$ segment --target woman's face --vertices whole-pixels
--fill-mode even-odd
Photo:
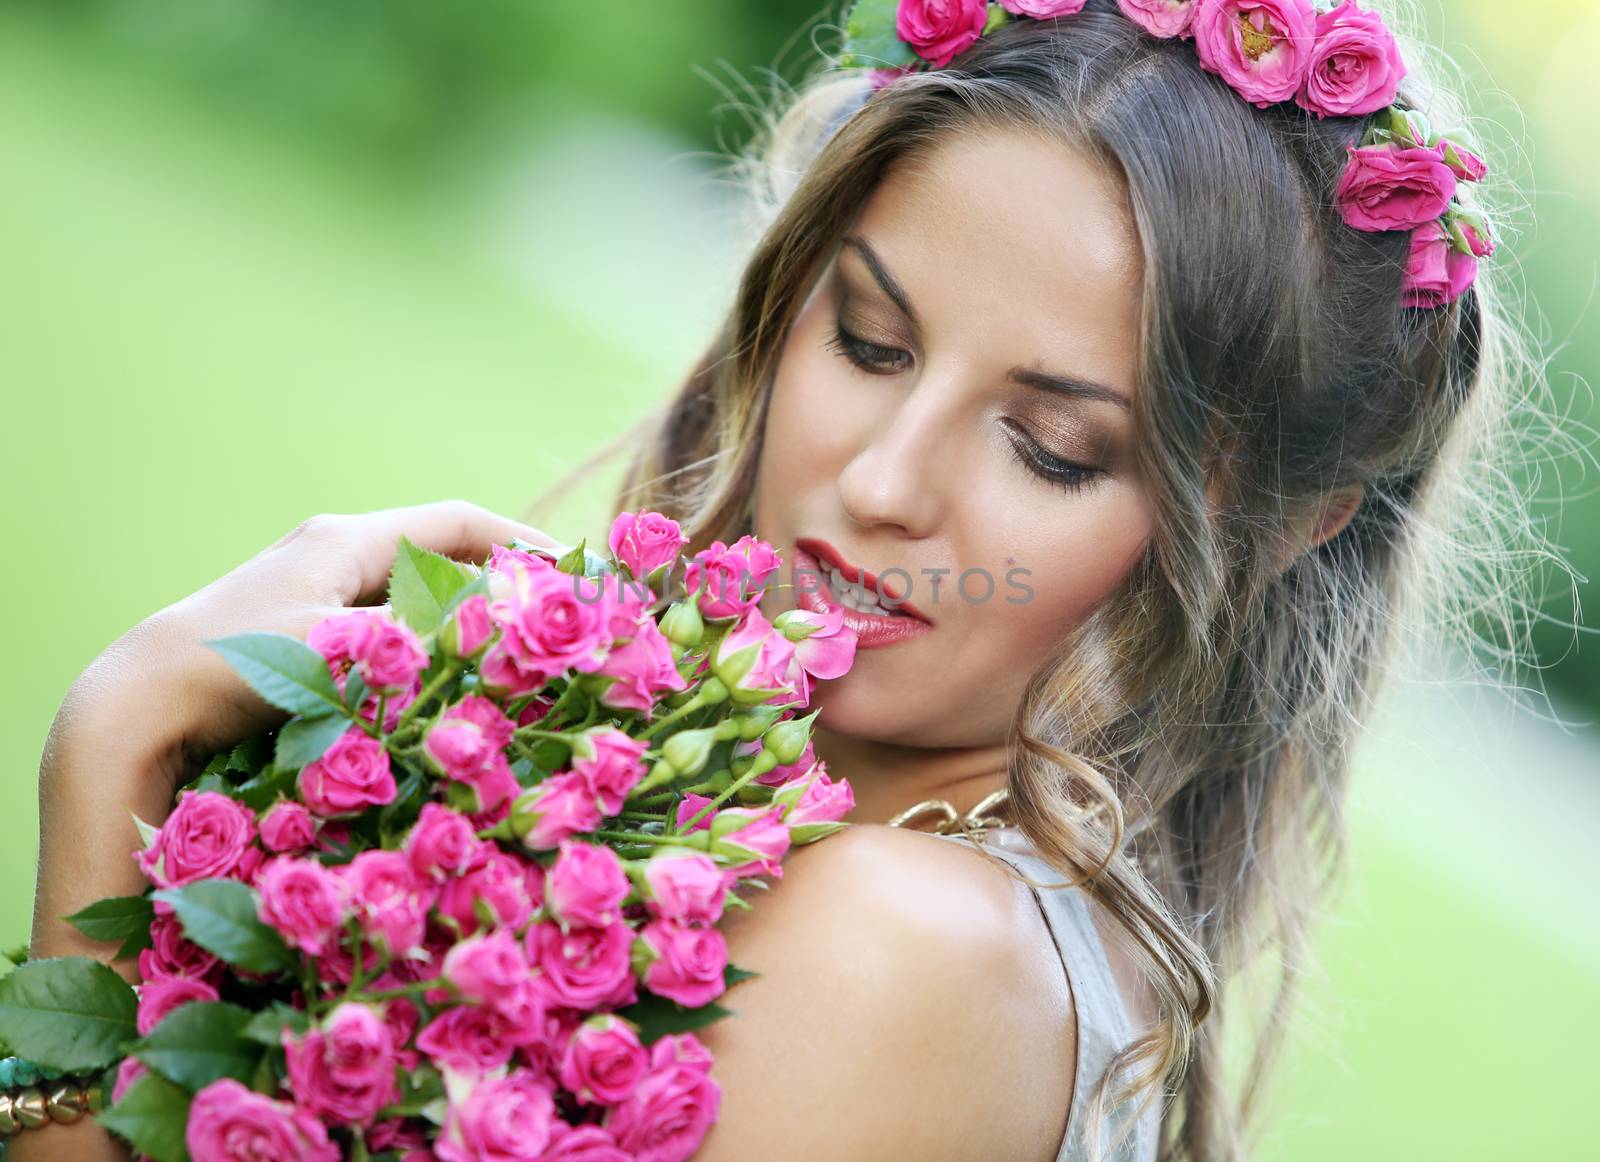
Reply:
[[[1133,413],[1141,272],[1140,251],[1122,188],[1100,164],[1062,145],[1010,131],[989,130],[951,138],[921,159],[897,166],[881,181],[797,316],[776,368],[754,501],[754,529],[784,555],[783,579],[809,591],[836,590],[820,540],[849,567],[876,575],[891,605],[903,599],[926,616],[906,637],[903,613],[886,627],[872,616],[850,672],[817,686],[821,725],[838,733],[915,746],[974,746],[1003,741],[1026,681],[1049,649],[1114,590],[1142,555],[1154,519],[1136,465]],[[761,606],[767,617],[802,603],[795,588],[771,588]]]

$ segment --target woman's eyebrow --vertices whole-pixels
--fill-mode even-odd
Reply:
[[[1128,397],[1107,385],[1073,376],[1053,374],[1014,366],[1007,375],[1012,382],[1061,395],[1093,401],[1113,403],[1125,409],[1132,409]],[[842,245],[854,250],[867,266],[874,279],[885,293],[920,331],[920,326],[916,314],[904,289],[891,273],[871,245],[859,235],[851,234],[843,240]]]

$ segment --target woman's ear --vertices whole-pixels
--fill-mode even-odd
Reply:
[[[1334,492],[1313,516],[1308,526],[1297,523],[1287,533],[1275,557],[1275,562],[1279,572],[1286,570],[1303,553],[1317,547],[1337,535],[1347,526],[1358,510],[1364,496],[1364,486],[1359,484],[1352,487]]]

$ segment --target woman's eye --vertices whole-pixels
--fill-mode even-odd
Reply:
[[[901,370],[909,363],[909,356],[906,352],[872,343],[850,333],[841,325],[836,325],[835,332],[825,345],[830,349],[834,350],[859,369],[876,374],[883,374]]]
[[[1101,469],[1064,460],[1045,451],[1015,429],[1010,429],[1009,439],[1015,459],[1030,471],[1047,482],[1068,492],[1076,492],[1089,485],[1100,473]]]

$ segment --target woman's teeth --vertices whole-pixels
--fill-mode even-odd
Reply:
[[[875,614],[882,616],[892,616],[895,612],[885,607],[873,597],[871,590],[864,586],[845,581],[839,571],[835,568],[832,572],[830,589],[835,601],[840,605],[857,612]]]

